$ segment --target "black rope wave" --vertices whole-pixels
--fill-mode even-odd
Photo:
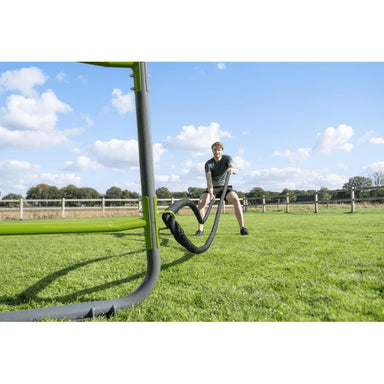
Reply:
[[[220,200],[211,232],[205,244],[199,247],[192,243],[190,239],[189,239],[180,225],[176,220],[174,214],[166,212],[162,214],[163,221],[170,230],[176,241],[192,253],[199,254],[205,252],[210,246],[216,233],[219,221],[221,210],[226,194],[228,184],[230,177],[230,172],[227,173],[223,190]],[[188,199],[184,199],[176,202],[167,208],[167,211],[171,211],[175,214],[182,208],[187,206],[191,208],[197,219],[200,224],[204,224],[209,216],[211,210],[214,202],[212,199],[210,203],[204,218],[202,218],[196,204],[192,201]]]

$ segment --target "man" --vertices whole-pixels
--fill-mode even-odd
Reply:
[[[237,174],[237,170],[232,160],[231,156],[223,154],[224,145],[220,142],[215,142],[211,147],[213,153],[213,157],[205,163],[205,171],[207,183],[207,188],[201,197],[198,204],[198,208],[202,217],[205,215],[205,208],[213,198],[220,198],[223,191],[224,183],[225,185],[226,172],[230,172],[233,176]],[[240,229],[240,235],[246,235],[250,234],[244,226],[244,221],[241,203],[236,192],[232,190],[232,186],[228,185],[226,193],[225,200],[234,206],[235,213]],[[203,231],[204,225],[199,223],[199,228],[195,235],[196,236],[202,236],[204,232]]]

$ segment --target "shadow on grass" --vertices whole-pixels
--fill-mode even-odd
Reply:
[[[40,303],[46,303],[48,304],[53,301],[63,304],[74,303],[82,300],[82,296],[98,292],[137,280],[143,280],[146,274],[146,271],[142,272],[120,279],[103,283],[90,288],[80,290],[67,295],[53,297],[50,299],[40,297],[37,295],[57,279],[66,275],[73,271],[89,265],[95,263],[118,257],[124,257],[141,252],[146,253],[145,249],[142,250],[129,252],[124,254],[101,257],[96,259],[84,261],[67,267],[48,275],[29,287],[27,288],[15,297],[4,296],[0,297],[0,303],[11,306],[15,306],[27,303],[27,302]],[[185,252],[185,254],[180,258],[171,262],[161,266],[161,271],[162,271],[188,261],[195,255],[189,252]],[[170,240],[170,236],[166,238],[161,238],[161,246],[168,246]],[[92,299],[92,301],[102,300],[102,298],[97,299]]]

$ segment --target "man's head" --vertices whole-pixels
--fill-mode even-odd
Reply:
[[[211,149],[213,150],[215,146],[217,149],[221,149],[222,151],[224,150],[224,146],[223,143],[219,142],[216,142],[212,144]]]
[[[215,161],[220,161],[222,157],[222,153],[224,148],[223,144],[220,142],[215,142],[211,147]]]

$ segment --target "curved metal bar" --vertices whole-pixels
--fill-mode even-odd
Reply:
[[[46,318],[68,319],[73,320],[88,318],[101,315],[111,315],[122,309],[131,307],[138,304],[150,295],[156,284],[160,273],[161,264],[159,247],[158,234],[157,205],[155,191],[152,146],[149,112],[149,88],[147,82],[147,68],[145,63],[136,63],[132,66],[130,62],[127,66],[132,67],[135,80],[135,90],[137,125],[139,147],[140,167],[144,220],[136,223],[140,227],[145,227],[147,255],[147,270],[146,275],[140,286],[131,294],[120,299],[89,302],[59,306],[0,313],[0,321],[34,321]],[[119,66],[115,62],[112,66]]]

